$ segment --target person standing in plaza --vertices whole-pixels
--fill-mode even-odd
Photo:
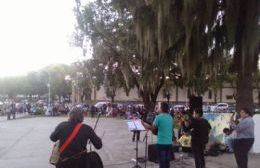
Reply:
[[[155,132],[155,130],[158,130],[157,137],[157,142],[159,161],[159,167],[162,168],[169,168],[170,166],[170,162],[172,155],[171,157],[173,130],[173,119],[169,113],[168,113],[169,108],[167,103],[166,102],[162,102],[160,105],[160,109],[159,113],[156,117],[152,125],[153,126],[144,125],[146,128]]]
[[[112,116],[113,108],[113,107],[111,103],[108,103],[106,110],[106,117],[110,116],[111,114]]]
[[[87,165],[87,163],[86,152],[82,152],[86,150],[86,147],[89,139],[96,149],[101,149],[102,145],[102,142],[100,138],[99,138],[91,127],[85,124],[82,124],[84,118],[82,109],[79,107],[73,107],[69,114],[69,120],[61,123],[56,127],[54,131],[51,135],[50,137],[51,141],[55,142],[59,140],[61,145],[63,144],[77,125],[81,124],[81,126],[78,133],[77,134],[64,151],[60,154],[60,158],[63,159],[69,159],[66,161],[61,161],[55,166],[58,168],[91,168],[91,166]],[[80,155],[74,158],[75,155]]]
[[[93,119],[97,111],[97,108],[93,105],[91,105],[90,110],[91,119],[92,117]]]
[[[11,107],[11,114],[14,120],[16,117],[16,111],[17,111],[15,102],[12,102]]]
[[[196,168],[205,168],[205,160],[204,155],[205,145],[207,144],[209,137],[209,133],[211,129],[211,127],[207,120],[203,118],[202,119],[203,114],[202,109],[198,108],[195,108],[193,112],[193,118],[191,121],[190,130],[191,128],[191,135],[192,139],[191,140],[191,144],[193,155],[195,160],[195,164]]]
[[[253,145],[254,141],[254,130],[255,124],[252,118],[251,113],[247,108],[242,108],[240,112],[240,122],[238,123],[234,121],[231,124],[232,129],[233,129],[236,131],[237,135],[235,140],[234,141],[234,153],[238,168],[247,168],[248,166],[248,155],[249,151]]]
[[[134,142],[135,140],[138,141],[140,140],[140,130],[137,130],[133,131],[132,141]],[[138,115],[135,111],[132,115],[132,120],[140,120],[138,117]]]
[[[11,104],[6,104],[5,107],[5,111],[7,114],[7,120],[10,120],[11,118]]]

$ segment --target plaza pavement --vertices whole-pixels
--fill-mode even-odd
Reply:
[[[51,168],[55,167],[48,163],[50,152],[53,144],[49,139],[49,135],[54,129],[56,125],[62,121],[67,120],[67,117],[36,117],[28,118],[24,117],[20,119],[7,121],[6,118],[0,117],[0,168]],[[135,144],[131,140],[132,135],[127,128],[126,121],[121,119],[101,118],[97,126],[97,134],[102,137],[103,143],[103,148],[98,151],[103,161],[105,168],[130,168],[134,166],[134,162],[130,160],[135,157]],[[235,168],[235,160],[232,154],[228,154],[217,157],[206,157],[207,168]],[[177,160],[172,162],[172,167],[177,168],[193,168],[194,164],[192,158],[187,157],[179,159],[177,155]],[[249,168],[258,168],[260,164],[260,155],[251,155],[249,161]],[[84,122],[92,126],[94,126],[96,119],[86,118]],[[139,143],[140,150],[140,156],[144,156],[144,149],[145,145],[143,141]],[[156,143],[156,137],[149,135],[148,143]],[[158,166],[149,162],[147,164],[147,168],[158,168]],[[142,141],[144,133],[141,133],[141,139]],[[141,167],[145,167],[142,163]]]

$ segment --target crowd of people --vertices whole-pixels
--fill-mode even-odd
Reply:
[[[160,168],[168,168],[169,166],[170,154],[169,150],[171,149],[172,145],[179,144],[183,152],[187,152],[192,154],[194,158],[196,168],[205,168],[206,166],[204,156],[207,154],[212,154],[212,152],[217,150],[223,152],[227,152],[234,153],[238,167],[239,168],[247,168],[248,160],[248,154],[254,142],[254,122],[252,118],[251,112],[246,108],[242,108],[239,113],[240,118],[237,118],[232,115],[230,122],[230,127],[223,130],[224,135],[224,142],[219,142],[213,134],[210,134],[211,127],[207,120],[203,118],[203,113],[200,108],[196,108],[190,111],[191,113],[183,111],[176,111],[173,113],[170,112],[166,103],[162,103],[161,108],[159,113],[156,117],[152,125],[145,127],[148,129],[153,130],[158,129],[157,143],[159,152]],[[174,128],[178,128],[177,137],[175,137]],[[171,137],[173,139],[170,141]]]
[[[230,127],[223,130],[224,138],[223,142],[219,141],[213,134],[210,134],[211,127],[207,120],[203,118],[203,111],[199,107],[192,110],[188,109],[174,109],[169,107],[167,103],[161,103],[161,105],[156,107],[153,112],[147,112],[143,106],[138,106],[128,105],[128,106],[119,108],[110,103],[104,105],[99,109],[94,106],[82,106],[89,115],[93,118],[98,112],[107,117],[114,117],[119,116],[125,119],[141,119],[144,123],[145,127],[153,131],[158,130],[157,140],[159,155],[160,168],[168,168],[169,166],[170,156],[169,152],[172,148],[173,145],[177,145],[182,152],[185,152],[194,157],[196,168],[206,168],[204,156],[207,155],[217,155],[221,152],[225,152],[234,153],[237,162],[238,168],[247,168],[248,153],[254,142],[254,123],[251,116],[251,112],[244,108],[239,113],[240,118],[236,119],[232,115],[230,122]],[[133,131],[132,141],[140,141],[140,131]],[[147,127],[147,123],[151,125]]]
[[[156,106],[154,111],[150,112],[146,111],[142,105],[136,105],[116,106],[111,103],[105,104],[98,108],[93,105],[85,105],[87,104],[73,106],[70,104],[65,105],[57,104],[52,109],[52,114],[54,115],[62,112],[61,106],[65,114],[69,112],[69,122],[61,124],[54,131],[51,136],[52,141],[60,140],[64,141],[64,139],[74,127],[76,122],[82,122],[81,113],[93,117],[99,113],[100,114],[106,117],[121,117],[122,119],[133,120],[142,120],[145,127],[147,129],[157,133],[157,143],[160,168],[168,168],[171,155],[172,146],[178,146],[179,150],[186,153],[190,156],[194,157],[196,168],[205,168],[206,166],[204,156],[207,155],[217,155],[221,152],[235,153],[234,154],[237,164],[239,168],[247,168],[248,154],[254,142],[254,122],[252,118],[252,113],[246,108],[241,109],[239,113],[236,113],[239,117],[232,115],[229,127],[223,129],[224,138],[223,142],[219,141],[214,135],[210,133],[211,127],[207,120],[203,118],[203,112],[201,108],[189,109],[179,108],[175,109],[169,107],[168,104],[163,102],[158,106]],[[35,108],[44,108],[44,105],[27,103],[22,104],[11,102],[4,105],[2,109],[6,112],[8,120],[12,118],[15,119],[15,114],[18,113],[28,112],[30,114],[34,113]],[[100,142],[94,146],[101,149],[102,143],[96,136],[88,126],[84,126],[90,130],[84,136],[83,133],[79,143],[84,145],[79,147],[75,143],[75,151],[72,146],[71,152],[66,151],[63,155],[70,155],[78,152],[84,148],[86,139],[90,139],[94,143]],[[132,141],[140,141],[140,131],[133,131]],[[63,128],[68,127],[68,132],[61,131]],[[75,114],[79,121],[74,121]],[[62,134],[57,134],[60,130]],[[60,167],[67,167],[65,166],[57,165]],[[65,133],[63,138],[62,138],[64,132]],[[74,162],[71,163],[73,166]]]
[[[62,103],[58,102],[52,103],[49,105],[44,101],[41,100],[29,102],[30,101],[20,101],[10,100],[6,100],[0,107],[0,115],[6,115],[8,120],[17,118],[16,117],[16,114],[26,114],[24,113],[31,115],[46,115],[57,116],[61,114],[67,114],[70,110],[72,106],[72,104],[63,102]]]
[[[248,153],[254,141],[254,123],[251,117],[251,113],[246,109],[241,109],[240,114],[240,118],[234,121],[234,116],[231,116],[230,127],[223,130],[224,138],[223,142],[219,141],[213,134],[210,134],[211,127],[207,120],[203,118],[203,110],[198,108],[192,110],[183,108],[179,109],[170,108],[167,103],[161,103],[160,109],[158,105],[153,112],[147,112],[143,106],[138,106],[128,105],[128,106],[119,108],[110,103],[104,105],[99,109],[94,106],[83,106],[92,118],[98,113],[102,114],[107,117],[115,117],[119,116],[125,119],[140,119],[145,122],[144,124],[146,128],[151,130],[158,129],[158,141],[157,141],[159,153],[160,164],[160,168],[169,167],[170,156],[169,152],[172,148],[172,146],[179,146],[179,150],[186,153],[194,157],[196,168],[206,168],[204,156],[209,155],[215,156],[222,152],[234,153],[237,162],[238,168],[247,168],[247,160]],[[140,131],[133,131],[132,141],[140,141]],[[147,127],[147,123],[151,125]]]

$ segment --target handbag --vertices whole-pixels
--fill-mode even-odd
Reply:
[[[52,150],[51,155],[49,160],[50,164],[57,165],[57,163],[58,163],[60,159],[60,155],[67,147],[77,134],[80,129],[82,125],[81,123],[78,123],[75,127],[72,132],[62,145],[60,148],[60,141],[58,140],[54,145]]]
[[[60,141],[59,140],[56,142],[55,143],[52,150],[51,155],[49,160],[50,164],[56,165],[58,162],[60,158],[59,145],[60,147]]]

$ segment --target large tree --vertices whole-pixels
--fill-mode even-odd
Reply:
[[[116,0],[112,0],[122,9],[129,9],[134,14],[137,38],[140,50],[144,52],[144,56],[147,53],[156,55],[155,48],[159,51],[159,56],[165,58],[169,52],[170,54],[169,60],[174,60],[177,56],[179,65],[184,75],[190,78],[197,72],[198,66],[202,67],[200,73],[206,72],[211,66],[211,71],[209,71],[209,75],[215,74],[214,69],[222,59],[227,56],[230,51],[234,49],[234,53],[230,55],[233,59],[233,71],[237,73],[238,77],[237,88],[237,108],[246,107],[253,109],[252,82],[252,73],[256,70],[259,52],[259,10],[260,6],[258,0],[191,0],[166,0],[162,1],[154,0],[134,0],[130,1]]]
[[[124,74],[126,82],[133,81],[144,101],[146,108],[153,109],[158,94],[165,81],[165,77],[171,70],[171,66],[176,65],[180,68],[182,77],[188,81],[192,88],[196,88],[197,95],[203,93],[207,88],[207,83],[206,78],[214,78],[218,72],[218,67],[220,62],[227,57],[233,58],[233,72],[237,73],[238,78],[237,87],[237,108],[244,107],[253,108],[252,83],[252,74],[256,69],[259,51],[259,0],[253,0],[162,0],[131,0],[127,1],[123,0],[98,0],[93,3],[82,7],[79,0],[76,0],[77,4],[76,13],[78,20],[77,38],[79,42],[78,44],[83,44],[85,35],[91,39],[94,50],[94,56],[107,57],[119,62],[123,74]],[[95,51],[106,51],[102,54],[96,54]],[[202,82],[206,84],[201,88]]]
[[[257,70],[257,66],[259,57],[260,49],[260,29],[259,25],[260,11],[260,4],[259,0],[246,0],[248,1],[240,0],[227,0],[223,2],[225,5],[225,15],[224,23],[227,30],[227,37],[228,45],[234,47],[234,60],[233,64],[234,70],[238,74],[237,83],[237,109],[240,109],[242,107],[246,107],[252,110],[254,106],[253,101],[253,83],[252,74]]]
[[[78,36],[86,36],[90,38],[93,46],[93,53],[94,59],[98,60],[106,67],[110,67],[111,64],[118,63],[119,76],[124,86],[126,93],[135,86],[138,90],[139,94],[142,98],[145,105],[146,109],[151,110],[154,108],[158,94],[164,82],[165,77],[164,72],[164,67],[166,64],[165,59],[161,59],[159,56],[149,55],[139,52],[136,47],[136,37],[134,33],[133,20],[133,16],[129,11],[119,12],[115,10],[110,2],[104,0],[91,3],[82,9],[79,2],[77,7],[78,25],[77,34],[76,39],[81,40],[85,39]],[[109,86],[111,91],[111,83],[115,82],[110,74],[106,84],[110,83]],[[80,42],[77,44],[81,44],[84,42]]]

